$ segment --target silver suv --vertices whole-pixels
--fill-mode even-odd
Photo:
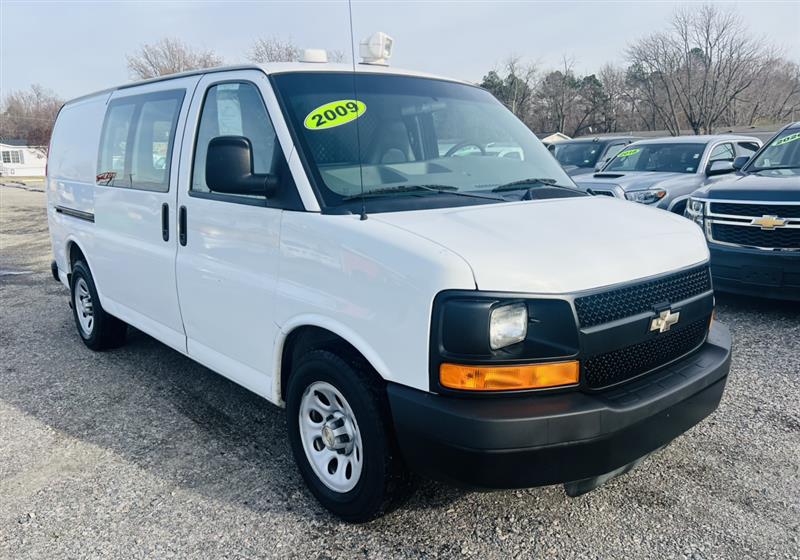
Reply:
[[[733,162],[736,157],[752,155],[762,144],[756,137],[727,135],[696,135],[643,140],[630,144],[590,178],[577,178],[578,185],[596,194],[616,197],[654,206],[683,214],[689,196],[697,189],[716,181],[722,176],[734,171]]]

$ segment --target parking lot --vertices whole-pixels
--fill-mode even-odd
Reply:
[[[106,353],[92,353],[79,341],[67,302],[67,290],[52,280],[43,191],[36,185],[0,187],[0,556],[8,558],[153,557],[231,558],[276,557],[317,558],[521,557],[634,558],[797,558],[800,547],[800,305],[718,296],[718,319],[732,327],[735,355],[726,393],[718,411],[630,473],[577,500],[567,498],[561,487],[487,493],[467,492],[425,480],[405,507],[367,525],[346,525],[321,509],[304,487],[286,442],[283,411],[141,333],[131,332],[126,347]]]

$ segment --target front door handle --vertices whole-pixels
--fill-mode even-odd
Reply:
[[[181,206],[179,210],[179,241],[182,246],[186,246],[187,242],[187,210],[185,206]]]
[[[162,227],[162,238],[165,242],[169,241],[169,205],[163,202],[162,207],[161,223]]]

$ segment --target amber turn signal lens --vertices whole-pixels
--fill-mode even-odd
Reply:
[[[445,363],[440,366],[440,382],[442,386],[453,389],[473,391],[506,391],[555,387],[577,384],[579,379],[579,361],[574,361],[560,362],[514,366],[471,366]]]

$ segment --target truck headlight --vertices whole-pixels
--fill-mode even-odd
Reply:
[[[524,303],[515,303],[494,308],[491,312],[490,317],[490,327],[489,331],[490,343],[491,350],[497,350],[522,341],[526,338],[527,334],[528,316],[527,305]]]
[[[690,198],[687,205],[684,215],[702,228],[704,224],[705,202],[700,200]]]
[[[625,193],[626,200],[628,200],[645,204],[653,204],[658,202],[666,196],[666,191],[662,189],[652,189],[637,191],[633,191]]]

